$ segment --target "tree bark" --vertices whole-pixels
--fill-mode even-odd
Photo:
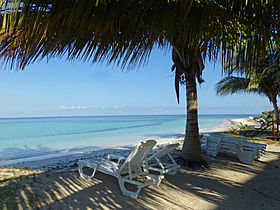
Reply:
[[[179,103],[179,84],[186,84],[186,94],[187,112],[186,127],[184,143],[181,156],[187,162],[190,167],[197,167],[195,166],[203,164],[201,156],[201,146],[199,136],[198,122],[197,109],[197,97],[196,78],[200,83],[204,81],[201,77],[202,71],[204,67],[203,61],[201,55],[198,51],[182,47],[182,52],[180,57],[177,52],[173,47],[172,55],[172,59],[174,63],[172,70],[176,69],[175,80],[175,86],[178,102]],[[181,62],[183,58],[184,62]]]
[[[196,75],[193,73],[185,73],[186,83],[186,89],[187,111],[186,130],[185,137],[182,152],[182,156],[186,161],[199,162],[202,160],[201,157],[201,146],[199,136],[198,120],[197,111],[197,96],[196,79]]]
[[[276,120],[277,124],[276,122],[277,127],[276,125],[277,134],[278,134],[279,128],[279,111],[277,103],[277,97],[275,94],[271,99],[271,101],[273,105],[274,109],[274,113]]]

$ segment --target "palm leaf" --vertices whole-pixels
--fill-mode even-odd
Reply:
[[[224,64],[232,64],[233,55],[237,55],[237,64],[241,61],[252,60],[248,58],[254,57],[256,62],[263,54],[263,47],[280,39],[277,32],[279,24],[278,16],[279,12],[279,6],[276,1],[269,1],[265,3],[259,0],[255,1],[189,1],[123,0],[119,1],[105,0],[82,0],[78,1],[70,0],[66,1],[58,0],[21,1],[17,0],[13,1],[2,1],[2,29],[0,49],[1,57],[4,62],[10,62],[12,66],[17,65],[22,68],[38,59],[66,56],[70,59],[90,60],[96,62],[114,63],[123,67],[139,65],[146,62],[153,47],[165,48],[174,47],[184,63],[183,48],[194,48],[194,52],[199,47],[204,58],[217,59],[220,53]]]

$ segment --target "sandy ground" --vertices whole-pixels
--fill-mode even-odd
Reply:
[[[224,155],[219,155],[214,158],[202,154],[209,164],[209,169],[197,171],[184,168],[180,169],[175,176],[166,175],[159,188],[149,187],[142,189],[137,200],[122,195],[116,178],[98,172],[93,180],[86,181],[79,177],[78,172],[65,172],[61,173],[45,172],[25,178],[20,182],[21,192],[14,198],[17,203],[19,209],[28,209],[28,203],[35,207],[42,209],[276,209],[280,210],[280,176],[280,145],[267,145],[267,154],[258,161],[254,161],[251,165],[242,164],[237,158]],[[36,201],[31,201],[26,198],[27,192],[36,195]]]
[[[232,124],[229,126],[233,128],[237,128],[241,125],[246,125],[252,127],[260,127],[261,125],[260,123],[252,119],[247,118],[244,118],[240,119],[232,119],[228,121]]]

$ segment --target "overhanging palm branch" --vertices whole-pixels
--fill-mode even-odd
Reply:
[[[260,88],[261,85],[255,83],[254,80],[252,80],[248,78],[237,77],[231,76],[227,76],[229,77],[226,77],[216,84],[216,90],[217,94],[222,96],[225,95],[239,93],[253,93],[266,95],[264,90]],[[250,87],[250,83],[254,83],[255,85]]]
[[[89,59],[94,62],[117,62],[124,67],[128,64],[134,65],[145,61],[153,47],[174,47],[184,66],[188,66],[184,53],[184,48],[198,48],[204,57],[217,58],[220,51],[225,64],[231,63],[232,57],[241,47],[246,47],[237,55],[241,62],[253,56],[257,59],[262,55],[262,47],[279,39],[277,33],[279,9],[274,0],[267,3],[260,1],[179,1],[155,0],[145,1],[129,0],[115,1],[82,0],[78,1],[70,0],[10,1],[2,1],[2,32],[0,48],[2,60],[9,61],[13,64],[17,63],[22,68],[39,58],[50,57],[60,57],[66,54],[69,59]]]

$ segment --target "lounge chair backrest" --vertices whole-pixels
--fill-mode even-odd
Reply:
[[[159,150],[154,154],[148,158],[148,161],[154,159],[152,158],[157,157],[159,159],[163,157],[169,153],[171,151],[176,148],[181,144],[177,143],[174,143],[176,144],[170,144],[164,147]]]
[[[142,142],[136,145],[136,146],[134,149],[126,159],[122,166],[121,166],[119,170],[119,174],[124,174],[129,173],[129,169],[130,170],[134,173],[132,174],[141,173],[142,171],[143,161],[146,159],[148,154],[149,154],[156,143],[156,141],[154,140],[147,140],[149,141]]]

